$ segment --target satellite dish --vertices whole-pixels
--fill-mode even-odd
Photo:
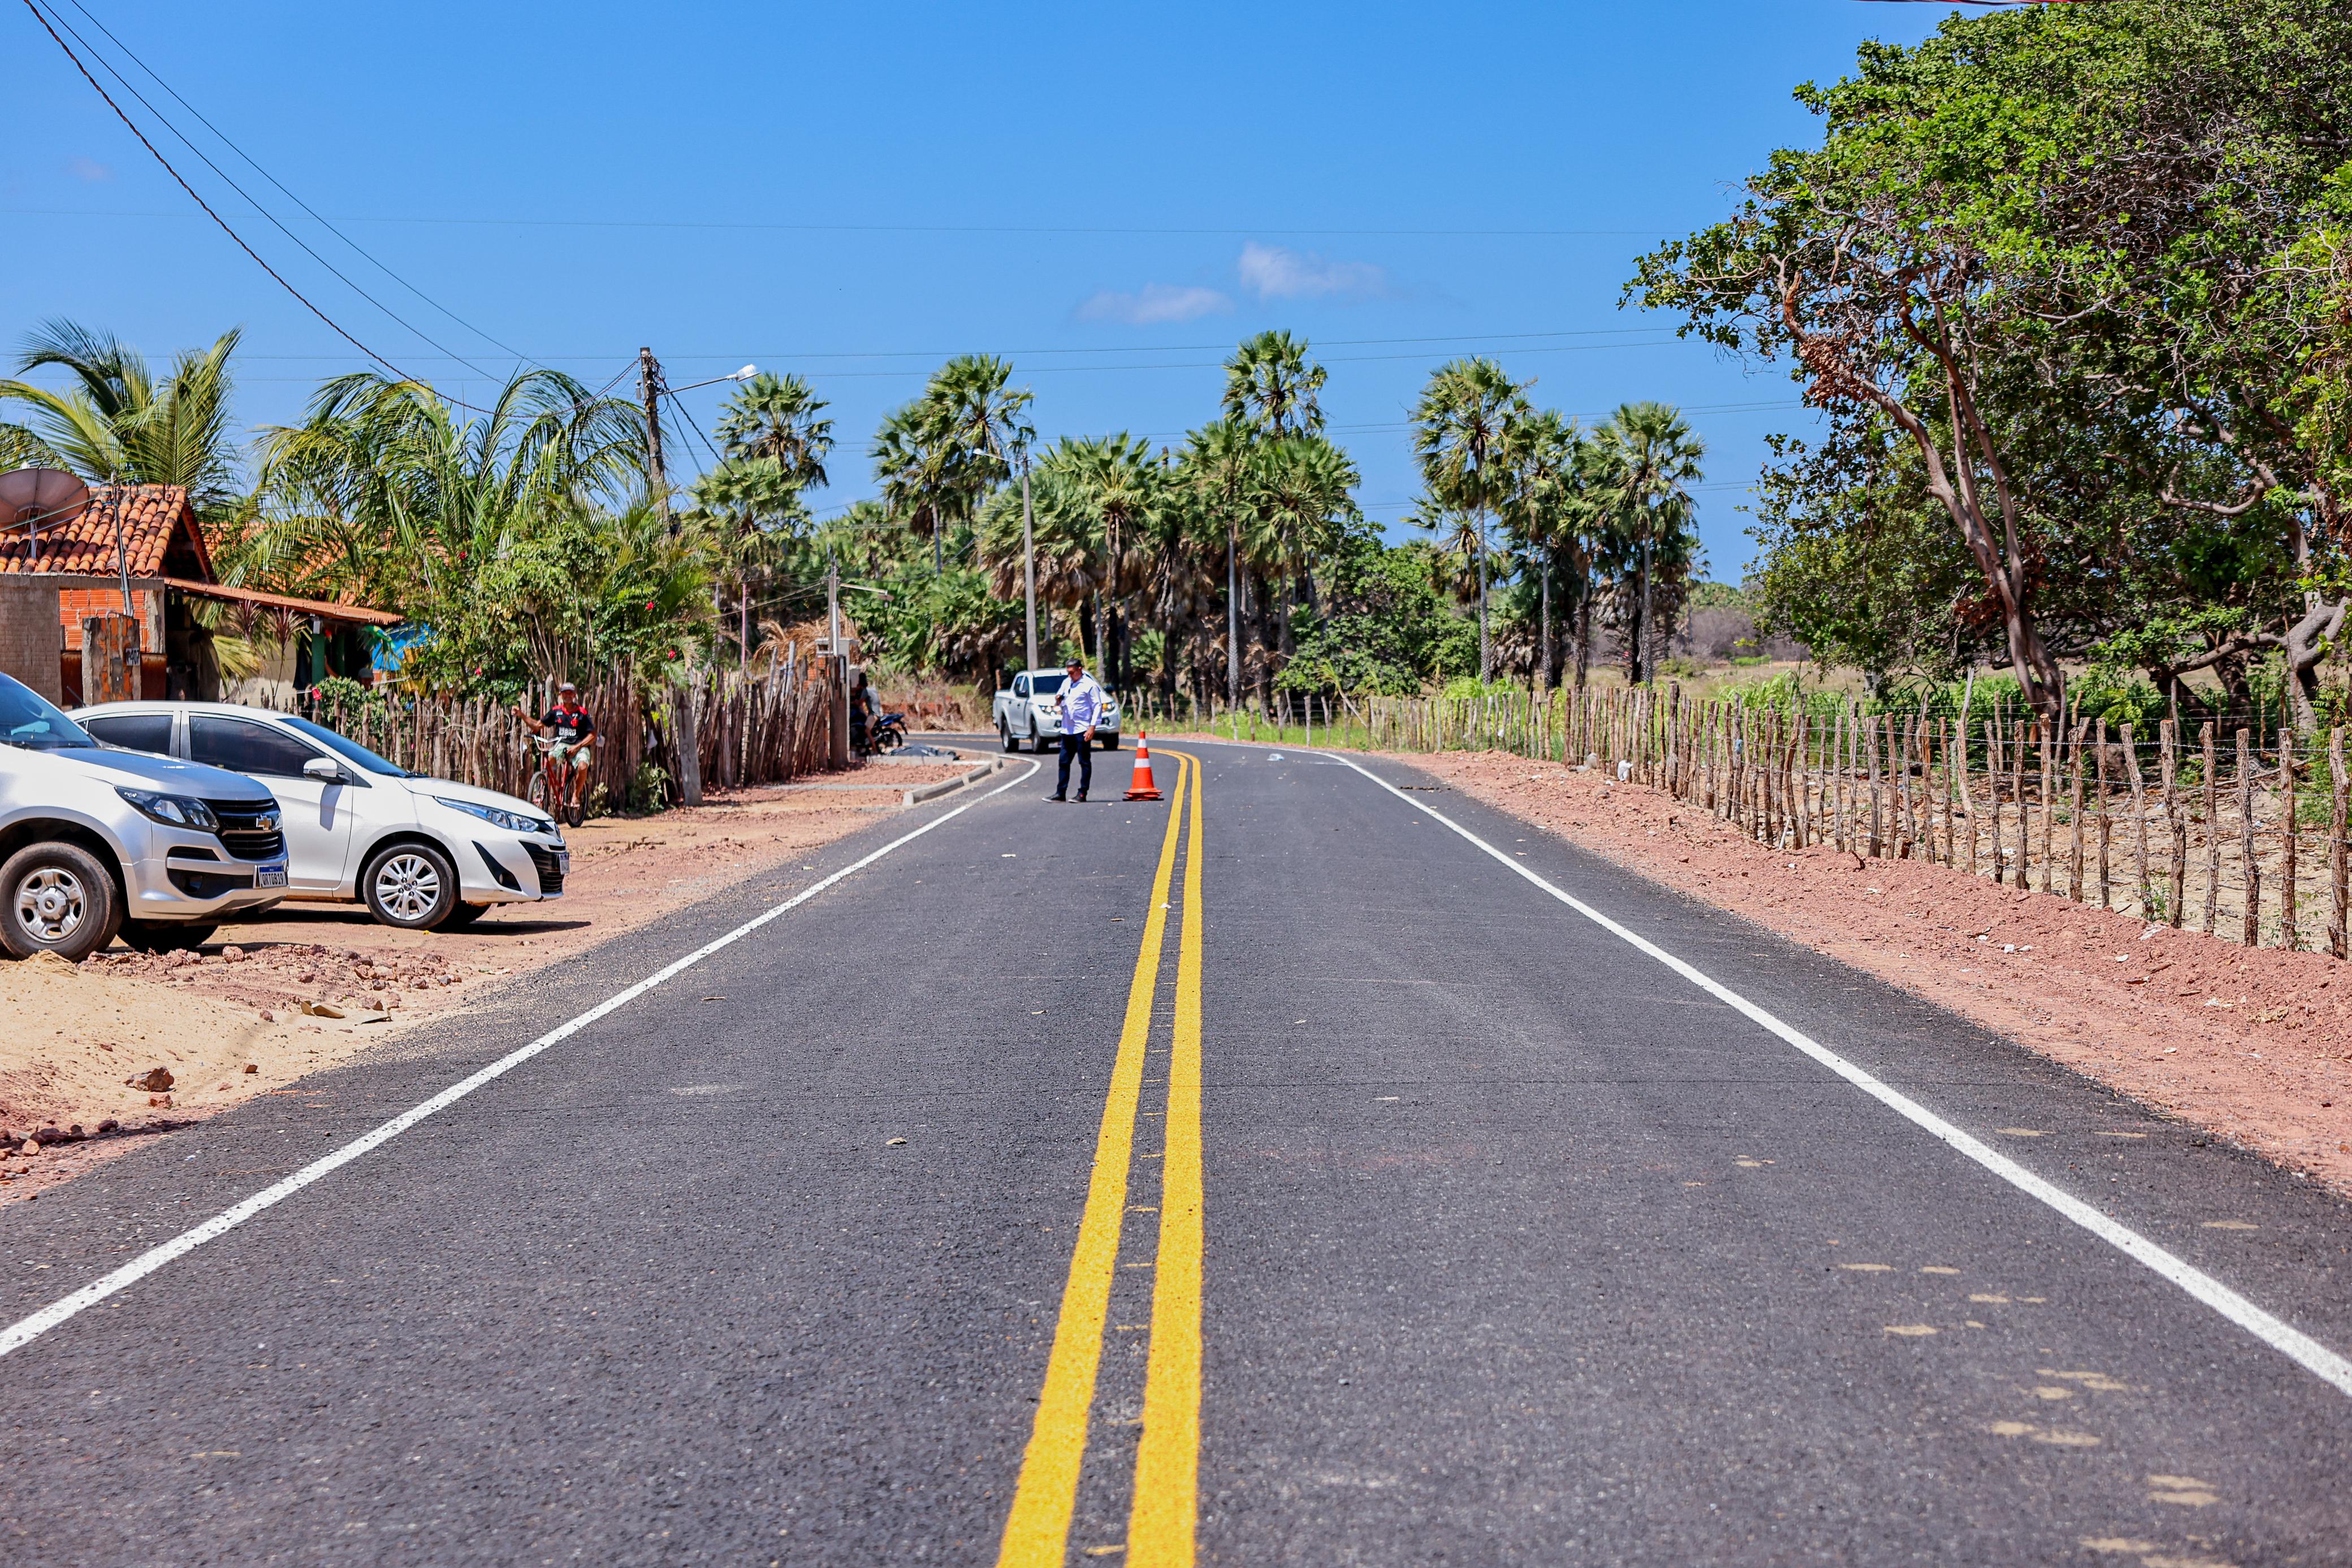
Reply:
[[[0,474],[0,528],[19,524],[53,524],[75,514],[88,503],[90,492],[83,481],[71,473],[46,468],[24,468]]]

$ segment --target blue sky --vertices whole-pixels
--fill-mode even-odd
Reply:
[[[1789,89],[1845,70],[1861,38],[1924,37],[1943,8],[1839,0],[1496,5],[1470,15],[1402,5],[1024,7],[477,5],[55,4],[89,37],[93,16],[257,162],[374,258],[360,258],[255,175],[117,53],[138,87],[294,232],[411,326],[402,326],[300,250],[126,99],[161,148],[273,266],[373,351],[465,399],[527,356],[602,384],[650,343],[677,386],[751,363],[807,375],[833,402],[842,444],[820,511],[871,492],[863,448],[876,423],[948,352],[1010,353],[1045,436],[1125,429],[1172,444],[1213,411],[1230,344],[1265,326],[1306,334],[1329,368],[1326,413],[1362,468],[1367,512],[1394,522],[1415,494],[1404,413],[1428,371],[1455,353],[1493,353],[1545,404],[1593,417],[1633,397],[1679,402],[1711,446],[1701,519],[1715,576],[1735,579],[1750,552],[1739,507],[1770,432],[1810,423],[1780,372],[1752,376],[1616,302],[1637,252],[1718,215],[1770,148],[1814,134]],[[112,329],[157,358],[243,325],[239,413],[253,424],[293,419],[317,380],[364,361],[210,225],[17,5],[0,15],[11,101],[0,159],[0,343],[52,315]],[[685,395],[706,430],[723,387]]]

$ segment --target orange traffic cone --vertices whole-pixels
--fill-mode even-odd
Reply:
[[[1130,787],[1123,798],[1128,800],[1158,800],[1163,798],[1156,787],[1148,746],[1148,735],[1139,734]]]

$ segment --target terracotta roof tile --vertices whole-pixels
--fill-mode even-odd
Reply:
[[[204,538],[183,487],[160,486],[94,486],[89,502],[77,514],[39,527],[37,565],[34,559],[31,531],[16,525],[0,533],[0,573],[47,573],[111,575],[118,571],[113,505],[119,492],[124,548],[131,577],[151,579],[170,574],[209,580],[214,572]]]

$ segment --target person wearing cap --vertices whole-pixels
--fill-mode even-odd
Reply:
[[[1066,664],[1066,677],[1056,700],[1061,729],[1057,789],[1051,800],[1066,800],[1072,760],[1075,757],[1079,766],[1078,801],[1085,802],[1091,781],[1091,748],[1108,697],[1102,687],[1086,674],[1083,661],[1074,657]]]
[[[536,720],[518,707],[517,711],[533,733],[551,736],[556,743],[555,755],[567,762],[568,789],[572,805],[582,804],[592,755],[591,743],[594,731],[593,719],[580,701],[576,686],[566,680],[558,686],[554,706]]]

